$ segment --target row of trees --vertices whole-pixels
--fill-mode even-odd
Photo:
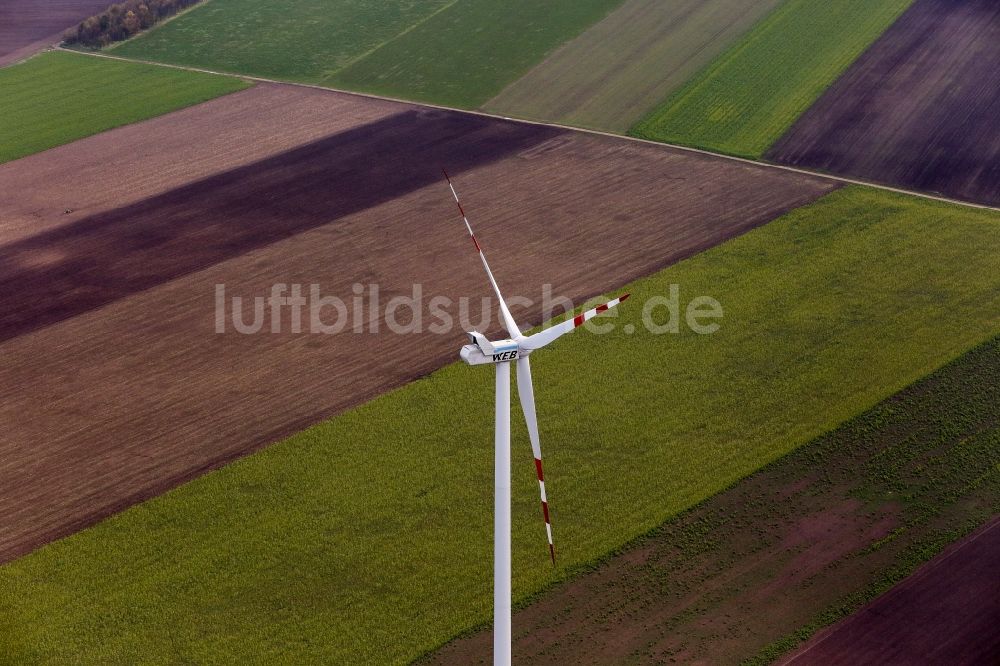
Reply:
[[[69,30],[64,36],[64,42],[71,45],[78,44],[94,48],[102,47],[114,42],[124,40],[189,6],[194,4],[200,0],[128,0],[112,5],[102,13],[86,19],[75,28]]]

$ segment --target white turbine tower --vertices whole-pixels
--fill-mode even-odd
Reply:
[[[555,563],[553,540],[545,487],[529,359],[529,354],[541,348],[595,316],[629,298],[627,294],[533,335],[524,336],[513,319],[480,246],[474,235],[451,180],[445,171],[445,176],[468,232],[473,241],[493,290],[498,300],[504,324],[510,338],[493,342],[477,331],[468,332],[470,343],[462,347],[460,356],[469,365],[492,364],[496,366],[495,425],[494,622],[494,664],[507,666],[511,663],[511,495],[510,442],[510,362],[516,361],[518,391],[532,446],[551,560]]]

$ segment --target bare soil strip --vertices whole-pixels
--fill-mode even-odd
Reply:
[[[1000,380],[1000,337],[978,347],[914,385],[667,523],[598,567],[548,591],[514,615],[514,657],[518,663],[709,663],[714,664],[767,663],[818,629],[850,613],[907,576],[924,560],[1000,512],[1000,471],[997,467],[1000,409],[995,397]],[[1000,549],[999,528],[886,594],[794,663],[973,663],[997,652],[1000,591],[995,573]],[[489,629],[455,641],[427,658],[430,663],[485,663],[492,649]]]
[[[140,202],[199,180],[269,158],[295,147],[340,133],[363,124],[377,122],[401,111],[398,104],[373,99],[359,105],[356,98],[302,86],[261,83],[250,89],[158,117],[105,132],[59,148],[57,160],[44,153],[0,165],[0,247],[46,232],[76,223],[100,213]]]
[[[592,134],[536,127],[298,87],[261,86],[207,104],[81,141],[0,167],[0,208],[5,312],[5,342],[0,343],[0,417],[6,425],[0,439],[0,560],[10,559],[451,362],[463,337],[457,324],[451,335],[370,333],[294,334],[286,318],[280,333],[215,333],[215,284],[225,284],[229,296],[268,296],[272,283],[319,283],[323,294],[350,300],[354,283],[379,283],[382,304],[420,283],[426,296],[486,296],[481,270],[438,173],[449,167],[507,294],[535,298],[535,306],[515,309],[522,321],[540,323],[540,285],[552,281],[554,292],[580,301],[673,263],[822,195],[837,186],[826,180]]]
[[[62,31],[73,26],[80,21],[106,8],[112,2],[108,0],[19,0],[15,2],[0,2],[0,67],[29,57],[33,53],[60,41]]]
[[[990,0],[918,0],[817,102],[768,153],[768,158],[777,162],[900,186],[994,206],[1000,204],[1000,134],[997,130],[1000,101],[1000,5]]]
[[[989,664],[1000,655],[1000,551],[1000,516],[985,528],[953,546],[894,588],[863,609],[817,637],[781,663],[802,666],[808,664],[845,665],[938,663],[943,664]]]

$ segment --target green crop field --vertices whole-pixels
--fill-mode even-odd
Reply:
[[[579,330],[532,358],[559,567],[553,572],[546,549],[529,446],[523,426],[514,428],[514,596],[525,598],[878,402],[1000,331],[1000,280],[995,249],[1000,243],[1000,215],[853,186],[627,287],[633,293],[605,336]],[[493,372],[456,364],[0,568],[0,607],[7,658],[16,663],[234,660],[342,663],[406,661],[491,616]],[[669,292],[671,283],[680,285],[682,304],[701,294],[716,297],[726,310],[722,328],[713,335],[649,333],[640,322],[645,302]],[[663,324],[664,309],[652,313]]]
[[[629,0],[607,17],[559,49],[485,105],[486,110],[497,113],[616,132],[625,132],[675,90],[708,64],[782,0],[682,0],[675,2],[656,0]]]
[[[911,4],[912,0],[788,0],[743,38],[628,132],[638,137],[698,147],[758,159],[851,63]]]
[[[0,162],[16,159],[116,127],[146,119],[248,87],[248,83],[238,79],[189,72],[151,65],[124,62],[60,52],[42,53],[24,63],[0,70]]]
[[[318,82],[445,7],[453,4],[454,0],[326,0],[211,0],[138,38],[114,48],[117,55],[288,80]]]
[[[275,3],[264,0],[213,0],[146,34],[114,49],[117,55],[280,79],[314,83],[460,107],[475,107],[489,99],[557,47],[606,15],[623,0],[551,0],[545,3],[523,0],[498,3],[487,0],[458,0],[367,2],[297,0]]]
[[[334,75],[331,80],[335,86],[464,108],[478,107],[494,96],[561,44],[574,37],[620,4],[622,0],[549,0],[543,3],[532,0],[511,0],[501,3],[490,0],[458,0],[452,6]]]

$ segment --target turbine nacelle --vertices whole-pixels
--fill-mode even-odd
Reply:
[[[471,344],[462,347],[460,354],[462,360],[471,365],[492,364],[514,361],[527,357],[530,353],[547,345],[563,335],[581,326],[594,317],[618,305],[629,297],[627,293],[606,303],[529,336],[521,335],[509,313],[497,288],[496,292],[501,303],[502,309],[510,323],[508,327],[514,338],[497,341],[491,341],[478,331],[467,332]]]
[[[518,343],[512,339],[507,339],[496,341],[491,341],[483,334],[476,331],[466,333],[471,344],[463,346],[460,352],[461,359],[471,365],[488,364],[514,361],[521,355]]]

